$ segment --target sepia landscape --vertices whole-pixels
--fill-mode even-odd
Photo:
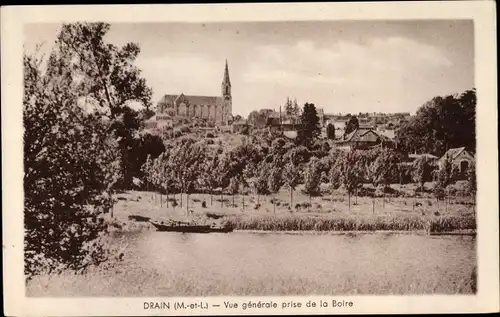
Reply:
[[[473,25],[471,21],[337,22],[310,22],[271,23],[135,24],[80,23],[25,26],[23,125],[24,129],[24,266],[27,296],[193,296],[475,294],[477,286],[476,225],[476,90],[474,86]]]

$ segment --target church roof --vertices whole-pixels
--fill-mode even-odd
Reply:
[[[227,59],[226,59],[224,75],[223,79],[223,83],[227,83],[230,87],[231,85],[229,75]]]
[[[184,97],[188,100],[189,104],[194,105],[212,105],[217,104],[217,103],[221,97],[213,96],[206,96],[188,95],[184,95]],[[165,104],[167,103],[174,104],[175,100],[181,95],[171,95],[167,94],[162,97],[158,103],[161,104]]]

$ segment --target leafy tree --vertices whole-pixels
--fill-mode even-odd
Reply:
[[[474,89],[466,91],[459,96],[455,96],[435,97],[420,107],[415,116],[397,130],[395,138],[398,143],[398,148],[411,152],[417,151],[422,153],[431,153],[441,156],[449,149],[464,146],[472,150],[476,149],[475,132],[475,123],[476,91]]]
[[[269,170],[269,166],[265,162],[261,162],[258,166],[258,168],[254,174],[254,176],[251,182],[251,185],[254,191],[257,195],[257,204],[260,205],[260,195],[268,194],[269,193],[268,184]]]
[[[424,191],[424,184],[426,180],[430,179],[433,168],[430,163],[427,157],[423,156],[422,156],[418,158],[412,163],[412,178],[414,182],[419,184],[421,192],[422,191]]]
[[[210,202],[213,206],[213,189],[217,186],[218,176],[215,172],[217,170],[219,163],[219,159],[217,151],[215,151],[201,164],[201,175],[200,180],[203,186],[209,190],[210,196]]]
[[[280,167],[278,166],[272,166],[272,167],[269,174],[268,175],[268,180],[267,184],[269,192],[273,193],[274,194],[278,192],[282,186],[283,184],[282,171]],[[273,208],[274,210],[275,208],[275,199],[273,194]]]
[[[377,157],[370,166],[369,170],[369,174],[373,185],[377,187],[382,184],[384,187],[383,191],[384,195],[383,201],[385,202],[385,189],[390,185],[391,181],[397,178],[398,170],[398,157],[392,150],[388,149],[382,149]]]
[[[101,240],[108,227],[102,216],[113,207],[112,193],[120,176],[116,141],[109,137],[107,120],[98,112],[86,112],[79,99],[83,94],[81,85],[87,84],[85,79],[78,81],[73,75],[70,61],[54,51],[47,62],[46,72],[42,71],[40,65],[42,61],[35,56],[23,55],[24,75],[24,96],[23,100],[24,146],[24,250],[25,262],[24,271],[28,278],[40,273],[70,269],[81,271],[94,264],[98,264],[106,260],[110,253]]]
[[[326,132],[327,136],[328,139],[333,140],[335,139],[335,126],[331,123],[329,123],[326,128]]]
[[[152,167],[153,161],[150,154],[148,154],[145,162],[141,167],[141,172],[143,173],[144,177],[144,183],[145,181],[147,191],[149,191],[150,187],[150,185],[152,182]]]
[[[474,196],[474,200],[475,199],[475,195],[477,191],[477,183],[476,168],[474,163],[472,163],[467,170],[467,180],[468,184],[467,185],[467,190],[469,193],[470,194]]]
[[[135,149],[139,140],[137,132],[141,126],[141,121],[145,117],[129,107],[135,103],[143,106],[148,110],[151,106],[152,90],[147,85],[139,69],[133,64],[141,51],[136,43],[128,43],[121,47],[106,43],[104,39],[110,29],[110,25],[106,23],[73,23],[71,24],[64,24],[57,38],[55,49],[50,58],[58,58],[71,73],[71,77],[75,79],[77,95],[86,99],[86,107],[94,108],[108,116],[111,122],[109,132],[113,134],[118,141],[122,158],[121,162],[123,178],[120,182],[120,187],[125,188],[131,185],[134,174],[139,173],[143,161],[137,162]]]
[[[320,185],[321,181],[321,172],[319,166],[319,160],[314,156],[308,163],[304,172],[304,181],[305,191],[309,196],[311,201],[311,196],[319,194]]]
[[[283,171],[283,177],[286,184],[290,190],[290,206],[293,206],[293,192],[298,184],[300,180],[300,168],[292,162],[289,162],[285,167]]]
[[[298,146],[296,147],[291,148],[284,154],[283,159],[283,160],[287,161],[291,161],[293,164],[298,166],[308,162],[312,155],[310,151],[304,146]]]
[[[311,103],[305,103],[300,119],[301,121],[301,128],[298,135],[299,142],[309,148],[312,143],[312,141],[318,137],[320,133],[319,117],[318,117],[315,105]]]
[[[444,189],[454,181],[454,176],[456,169],[454,169],[454,167],[452,163],[452,158],[448,156],[442,160],[438,170],[437,171],[437,182],[436,186]]]
[[[348,193],[349,208],[350,210],[350,198],[352,194],[357,189],[363,178],[363,169],[362,164],[360,164],[362,158],[360,152],[356,150],[346,152],[342,155],[339,156],[337,165],[339,170],[340,178],[341,182]]]
[[[284,110],[285,116],[292,116],[293,114],[293,104],[289,97],[287,97],[284,107]]]
[[[359,128],[359,122],[356,116],[351,116],[348,121],[345,127],[345,130],[344,135],[346,135]]]
[[[232,205],[233,209],[235,207],[234,198],[235,194],[237,194],[238,193],[240,180],[236,177],[232,177],[230,180],[228,187],[229,192],[232,196]]]

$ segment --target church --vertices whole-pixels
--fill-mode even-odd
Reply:
[[[176,95],[167,94],[163,96],[157,104],[156,119],[158,126],[161,126],[162,121],[171,119],[171,117],[180,117],[204,119],[217,125],[228,125],[232,120],[232,104],[231,85],[229,75],[228,65],[226,60],[223,78],[221,86],[221,96],[209,96],[187,95],[183,93]]]

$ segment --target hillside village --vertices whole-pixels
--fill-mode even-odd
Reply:
[[[252,111],[247,118],[232,113],[232,101],[228,62],[226,60],[223,79],[221,85],[221,97],[173,95],[166,95],[156,104],[156,114],[144,122],[144,132],[168,138],[175,138],[183,136],[193,136],[197,138],[212,138],[222,140],[241,140],[242,136],[262,135],[279,136],[292,141],[296,140],[301,129],[301,108],[296,101],[288,97],[283,105],[278,105],[277,109],[262,109]],[[333,149],[346,150],[358,149],[363,150],[388,147],[398,149],[398,141],[396,137],[396,131],[410,121],[414,116],[407,112],[390,113],[360,112],[356,114],[325,113],[323,108],[315,106],[315,112],[318,119],[318,139],[328,143],[329,147]],[[431,162],[436,163],[451,155],[455,164],[462,171],[475,161],[473,149],[461,147],[447,149],[446,153],[438,157],[431,153],[405,152],[404,163],[412,162],[421,157],[428,158]],[[239,144],[229,141],[228,146]],[[459,156],[454,153],[464,153]]]
[[[417,232],[423,235],[476,235],[476,90],[472,87],[464,91],[431,97],[412,114],[406,113],[372,113],[368,104],[365,113],[330,113],[312,99],[300,104],[294,99],[283,95],[283,102],[270,109],[255,109],[245,118],[234,111],[233,87],[241,83],[231,80],[229,62],[221,63],[221,82],[214,84],[213,95],[192,95],[166,88],[158,100],[153,100],[153,91],[135,63],[140,51],[139,44],[129,43],[121,47],[106,42],[105,35],[112,25],[100,23],[70,23],[62,26],[45,68],[41,56],[24,52],[24,97],[23,101],[25,272],[27,283],[35,276],[60,272],[84,272],[88,267],[95,268],[101,263],[116,264],[128,256],[142,258],[134,253],[124,255],[119,234],[163,228],[181,230],[188,228],[209,228],[218,234],[234,231],[303,232],[323,231],[340,232]],[[127,282],[142,280],[149,267],[134,271],[137,266],[133,264],[132,274],[124,277]],[[140,243],[149,255],[156,252],[149,242],[152,235],[145,234]],[[462,291],[453,282],[445,287],[451,293]],[[182,247],[205,239],[182,240]],[[44,285],[35,283],[31,288],[44,290]],[[174,280],[174,288],[184,284],[183,280]],[[424,287],[435,290],[434,281]],[[83,279],[85,287],[94,287]],[[411,280],[409,288],[419,283]],[[293,284],[287,294],[297,289]],[[165,270],[164,261],[157,265]]]

